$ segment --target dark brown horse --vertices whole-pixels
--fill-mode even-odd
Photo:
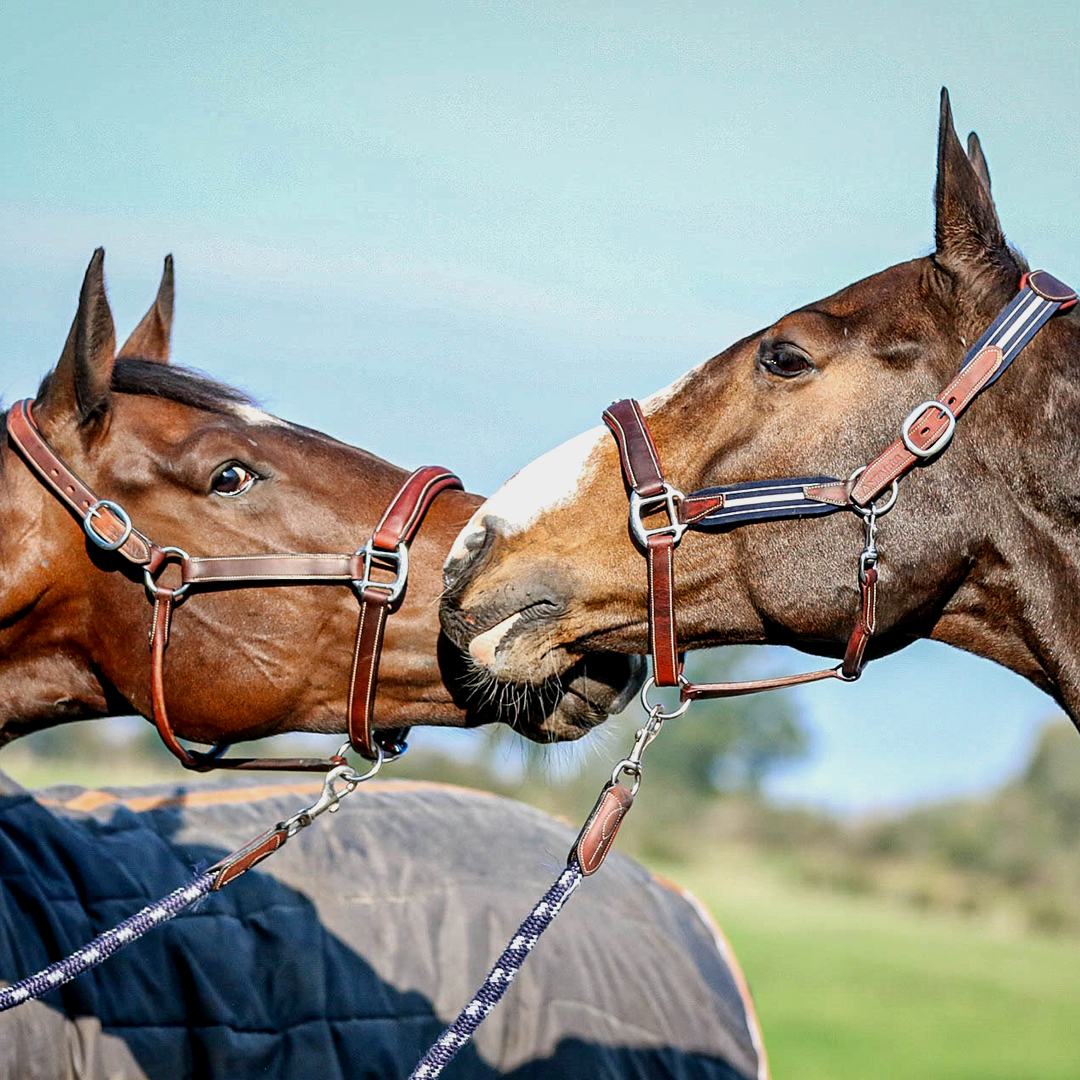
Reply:
[[[39,391],[32,412],[47,441],[83,481],[104,497],[122,503],[139,529],[159,542],[202,555],[353,551],[365,542],[407,473],[373,455],[265,414],[237,391],[168,364],[173,306],[172,259],[168,259],[156,302],[118,354],[99,249],[87,270],[77,314],[60,360]],[[71,720],[135,712],[150,715],[150,608],[141,576],[115,554],[94,547],[69,511],[41,485],[7,440],[0,450],[0,745],[33,730]],[[233,742],[284,731],[343,732],[358,601],[347,586],[200,591],[187,598],[173,623],[164,677],[176,733],[202,743]],[[412,545],[410,582],[401,606],[388,621],[375,714],[375,726],[470,725],[504,717],[498,695],[471,693],[470,661],[440,636],[437,608],[441,587],[440,568],[453,538],[481,501],[477,496],[449,490],[436,499]],[[577,725],[595,723],[622,702],[633,664],[624,657],[594,657],[563,679],[553,679],[512,713],[515,726],[535,738],[550,739]]]
[[[846,478],[893,442],[906,414],[950,382],[966,353],[1017,291],[1026,263],[1006,243],[991,195],[989,171],[976,136],[961,148],[944,91],[940,118],[934,253],[884,270],[790,314],[735,344],[642,404],[667,475],[683,492],[721,484],[818,474]],[[1003,663],[1049,693],[1078,721],[1080,717],[1080,320],[1075,310],[1053,317],[993,388],[973,402],[948,452],[902,479],[897,507],[881,521],[877,624],[868,655],[882,655],[927,636]],[[615,440],[599,426],[527,466],[476,513],[447,561],[443,627],[493,678],[512,682],[564,671],[586,650],[646,651],[648,642],[644,559],[627,531],[627,498]],[[678,550],[674,608],[680,644],[690,648],[736,643],[782,643],[827,656],[841,656],[861,603],[855,567],[864,527],[853,512],[801,521],[771,521],[712,533],[688,532]]]

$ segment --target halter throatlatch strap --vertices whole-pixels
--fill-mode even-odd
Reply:
[[[206,752],[193,751],[183,745],[176,736],[169,721],[164,684],[164,656],[169,640],[172,619],[178,591],[157,584],[153,599],[153,616],[150,637],[151,661],[151,701],[153,721],[163,743],[184,767],[193,771],[204,772],[222,768],[236,770],[260,770],[324,772],[343,763],[345,759],[335,756],[325,759],[303,758],[254,758],[220,757],[217,750]]]
[[[43,484],[81,523],[92,541],[107,550],[113,550],[136,566],[156,570],[161,561],[161,552],[152,542],[132,527],[131,520],[118,504],[99,499],[50,447],[41,434],[32,416],[32,400],[27,399],[14,403],[7,416],[7,429],[10,440],[27,464]]]
[[[1072,289],[1044,271],[1035,271],[1022,277],[1019,291],[967,353],[958,375],[935,400],[925,402],[910,413],[901,428],[901,436],[867,466],[850,492],[851,502],[865,507],[892,483],[921,461],[934,457],[944,451],[951,441],[957,419],[981,391],[995,382],[1052,315],[1076,304],[1077,297]]]
[[[808,672],[756,680],[722,683],[701,684],[682,681],[680,698],[684,701],[733,697],[777,689],[783,689],[829,679],[853,682],[859,678],[865,664],[865,650],[874,632],[876,599],[877,569],[869,566],[860,576],[860,610],[840,665]]]
[[[408,577],[408,548],[433,500],[444,490],[463,487],[458,477],[444,468],[429,465],[412,472],[394,497],[367,544],[353,554],[277,554],[193,557],[176,547],[159,547],[134,528],[126,511],[118,503],[98,498],[50,447],[33,420],[31,400],[17,402],[8,413],[7,427],[10,440],[42,484],[81,522],[90,541],[101,549],[114,552],[144,573],[144,583],[154,609],[150,636],[152,715],[163,742],[185,767],[201,772],[219,768],[324,772],[344,763],[338,755],[325,759],[220,758],[223,745],[205,753],[186,749],[175,736],[168,717],[164,687],[164,659],[174,610],[190,589],[209,585],[219,588],[328,584],[351,585],[359,598],[360,612],[348,700],[349,743],[360,755],[373,760],[398,754],[404,749],[404,729],[373,735],[373,717],[378,668],[386,619],[401,600]],[[168,563],[176,563],[180,576],[179,584],[170,588],[158,580]]]
[[[827,476],[752,481],[704,489],[685,496],[665,480],[657,450],[638,402],[628,399],[615,402],[602,415],[617,440],[622,471],[630,490],[630,531],[648,559],[649,638],[656,686],[680,685],[682,700],[736,696],[834,678],[854,682],[864,667],[866,649],[876,627],[877,553],[874,543],[875,520],[894,504],[898,479],[920,462],[935,458],[949,446],[958,418],[980,392],[994,383],[1053,314],[1077,304],[1076,292],[1043,270],[1023,276],[1018,292],[966,355],[959,373],[937,398],[917,406],[901,425],[901,437],[846,482]],[[840,666],[797,675],[734,683],[690,684],[681,674],[674,619],[674,550],[686,529],[729,528],[750,523],[830,514],[840,510],[857,511],[867,523],[867,543],[859,563],[860,609]],[[642,514],[666,509],[669,523],[649,529]]]

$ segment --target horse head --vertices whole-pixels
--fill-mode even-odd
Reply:
[[[991,193],[987,163],[974,133],[964,150],[954,130],[948,96],[941,101],[934,253],[887,269],[786,315],[733,345],[640,404],[668,478],[681,491],[821,473],[845,481],[892,442],[912,407],[936,396],[1021,284],[1027,265],[1005,240]],[[993,389],[973,402],[949,449],[902,479],[896,508],[877,522],[879,552],[876,627],[868,656],[882,655],[924,636],[937,639],[1003,663],[1054,695],[1076,719],[1080,714],[1080,613],[1077,609],[1080,439],[1080,320],[1074,312],[1051,319]],[[649,622],[642,555],[628,531],[626,489],[615,439],[598,426],[527,465],[478,510],[456,541],[447,564],[443,624],[448,634],[496,679],[526,683],[538,672],[558,674],[586,650],[647,651]],[[684,535],[679,548],[673,607],[680,645],[690,648],[739,643],[782,643],[822,655],[841,657],[861,604],[857,562],[865,525],[857,514],[836,513],[804,520],[777,520]]]
[[[87,269],[76,316],[61,355],[26,414],[73,475],[125,511],[141,533],[164,545],[202,556],[304,552],[352,552],[367,539],[407,475],[405,471],[364,451],[264,413],[242,393],[168,363],[173,306],[173,260],[167,259],[157,299],[125,345],[117,351],[99,249]],[[151,716],[150,652],[146,641],[152,615],[139,568],[96,545],[61,501],[41,483],[10,441],[0,449],[0,744],[27,732],[69,720],[136,712]],[[343,731],[358,602],[345,581],[341,587],[207,588],[188,595],[173,620],[164,684],[176,733],[204,743],[229,742],[286,731]],[[472,660],[441,636],[437,614],[443,560],[452,540],[482,500],[451,489],[436,498],[412,544],[408,587],[385,632],[374,726],[387,729],[418,724],[473,725],[504,717],[499,701],[473,691]],[[524,733],[546,740],[567,726],[597,722],[621,701],[634,663],[614,655],[554,680],[522,704],[512,720]],[[162,581],[177,568],[165,566]]]

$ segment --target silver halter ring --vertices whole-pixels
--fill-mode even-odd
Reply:
[[[684,700],[673,712],[665,712],[659,703],[654,704],[648,700],[648,693],[656,685],[654,676],[650,676],[645,680],[640,693],[640,698],[642,705],[648,713],[662,720],[672,719],[683,715],[693,703],[691,699]],[[680,673],[679,678],[679,686],[689,685],[689,681]]]
[[[166,563],[173,558],[181,562],[186,562],[190,557],[185,550],[173,546],[167,546],[160,549],[165,557],[155,573],[159,573]],[[156,600],[159,590],[154,574],[148,569],[144,568],[144,586],[152,602]],[[179,601],[189,590],[191,582],[187,581],[182,583],[177,589],[173,590],[172,598],[173,602]]]
[[[872,503],[865,508],[849,500],[850,508],[864,518],[869,518],[873,516],[880,518],[890,511],[894,506],[898,496],[898,482],[895,478],[891,483],[888,495],[880,502]],[[847,484],[852,487],[868,466],[864,465],[855,470],[848,479]]]

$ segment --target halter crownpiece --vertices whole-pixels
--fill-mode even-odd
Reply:
[[[748,694],[826,679],[857,680],[864,667],[865,650],[875,630],[877,570],[876,523],[896,502],[899,480],[916,465],[938,458],[950,445],[958,419],[979,393],[995,382],[1053,314],[1077,304],[1076,292],[1043,270],[1022,275],[1017,293],[965,355],[960,371],[938,397],[915,407],[902,423],[899,438],[868,464],[856,470],[846,481],[827,476],[748,481],[683,494],[665,479],[658,452],[639,403],[631,398],[617,401],[604,412],[603,419],[615,437],[630,500],[630,531],[647,558],[649,643],[654,675],[647,681],[642,695],[647,709],[658,708],[647,701],[650,686],[680,686],[681,701]],[[827,515],[842,509],[855,512],[865,520],[866,540],[859,559],[860,611],[840,665],[804,674],[739,683],[692,684],[683,676],[675,626],[674,601],[674,551],[687,529],[722,529],[757,522]],[[649,527],[643,518],[662,509],[668,514],[666,523]]]
[[[90,541],[104,551],[114,552],[143,573],[145,590],[153,606],[151,646],[151,691],[153,718],[162,741],[185,767],[201,772],[217,768],[301,771],[325,771],[344,764],[342,751],[328,759],[223,758],[224,744],[205,752],[193,751],[180,744],[169,722],[164,691],[164,657],[175,608],[191,589],[206,587],[282,586],[322,584],[351,586],[357,594],[360,608],[348,699],[348,743],[359,755],[374,761],[390,760],[405,751],[404,730],[374,735],[373,718],[379,662],[387,617],[400,601],[408,576],[408,548],[433,500],[443,491],[463,488],[459,477],[438,466],[421,467],[408,477],[391,502],[368,542],[352,554],[277,554],[193,557],[179,547],[159,546],[135,529],[127,512],[116,502],[100,499],[49,446],[32,417],[32,399],[17,402],[8,413],[7,428],[10,441],[43,485],[80,521]],[[181,581],[175,587],[162,584],[160,578],[170,562],[178,567]],[[392,575],[390,580],[376,578],[375,571]]]

